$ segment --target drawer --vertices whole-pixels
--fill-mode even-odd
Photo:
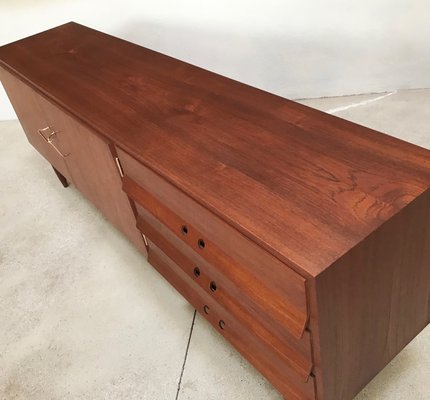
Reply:
[[[59,126],[54,126],[51,116],[51,112],[53,107],[49,102],[29,86],[5,70],[0,68],[0,74],[2,82],[13,106],[28,140],[38,152],[70,182],[72,182],[70,174],[65,162],[68,153],[64,151],[64,146],[61,138],[62,134],[59,130]]]
[[[306,299],[305,282],[303,278],[263,250],[255,249],[255,245],[242,235],[231,238],[245,251],[245,257],[235,257],[229,250],[218,245],[208,234],[204,234],[193,225],[189,224],[177,214],[130,178],[123,162],[124,156],[119,152],[125,175],[123,182],[123,189],[134,202],[137,214],[137,227],[159,247],[206,293],[225,309],[262,343],[274,349],[290,368],[295,371],[302,381],[308,381],[312,368],[312,360],[310,334],[303,326],[303,330],[295,331],[296,321],[306,317]],[[305,309],[302,313],[298,312],[296,304],[300,304],[300,300]]]
[[[207,293],[180,267],[148,237],[148,260],[189,302],[206,319],[246,358],[278,389],[285,398],[297,400],[310,400],[315,399],[315,379],[312,375],[304,382],[285,362],[273,348],[260,341],[256,336],[229,313],[211,296]],[[156,239],[160,245],[167,249],[169,245],[161,235],[155,235]]]
[[[136,203],[137,219],[137,227],[184,271],[202,289],[261,341],[273,348],[300,377],[304,381],[308,380],[312,369],[311,345],[309,332],[305,331],[300,339],[296,338],[287,330],[276,323],[265,310],[261,304],[257,304],[247,287],[251,289],[257,286],[250,277],[247,282],[239,277],[221,271],[189,246],[153,215],[138,203]],[[235,263],[232,259],[229,266],[235,269]]]
[[[185,243],[210,264],[216,266],[216,270],[228,277],[250,301],[253,307],[272,324],[280,328],[279,333],[286,331],[298,339],[303,337],[308,321],[308,311],[306,293],[306,279],[304,278],[201,205],[121,150],[116,149],[124,172],[123,188],[130,197],[160,221]]]
[[[172,232],[138,204],[136,204],[137,216],[137,226],[147,238],[165,253],[195,284],[234,318],[263,345],[270,348],[283,360],[285,365],[297,374],[297,379],[308,381],[312,368],[311,345],[309,332],[305,331],[301,339],[294,338],[288,331],[277,331],[270,320],[266,315],[261,315],[257,309],[253,307],[247,295],[229,279],[208,263],[200,256],[178,238],[174,236]]]

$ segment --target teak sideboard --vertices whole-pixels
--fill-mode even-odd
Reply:
[[[247,359],[288,399],[350,400],[430,322],[430,151],[257,89],[75,23],[69,23],[0,48],[0,77],[29,141],[52,166],[63,185],[72,184],[142,251],[151,264]]]

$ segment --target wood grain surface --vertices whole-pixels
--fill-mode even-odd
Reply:
[[[430,322],[430,151],[372,130],[323,113],[75,23],[69,23],[0,48],[0,76],[30,142],[52,164],[63,184],[72,183],[147,255],[152,265],[226,338],[289,399],[350,400]],[[50,144],[37,131],[46,125],[58,132]],[[147,247],[140,233],[147,235]],[[123,170],[117,169],[116,156]]]
[[[49,119],[46,113],[47,100],[33,90],[28,86],[8,72],[0,67],[0,77],[4,88],[13,106],[28,140],[45,159],[71,183],[72,179],[64,158],[55,150],[54,145],[61,153],[63,145],[62,140],[62,135],[57,134],[51,145],[47,141],[48,136],[56,129],[55,126],[49,127]],[[41,131],[47,128],[47,131]]]
[[[198,311],[206,319],[245,357],[273,384],[287,400],[315,400],[315,382],[312,376],[306,381],[301,380],[295,373],[291,371],[288,365],[275,349],[267,346],[250,331],[221,307],[214,298],[210,296],[191,280],[189,276],[170,258],[149,239],[149,261]],[[159,235],[158,240],[164,242],[163,237]],[[222,320],[225,324],[222,330],[220,326]],[[204,311],[204,306],[208,306],[208,313]]]
[[[0,62],[6,68],[12,70],[101,134],[110,138],[122,148],[281,259],[295,266],[304,273],[316,276],[425,190],[430,182],[429,151],[239,83],[141,47],[74,23],[68,24],[0,48]]]
[[[290,367],[297,372],[303,381],[307,381],[313,367],[309,332],[305,331],[298,337],[291,335],[288,322],[291,317],[289,313],[291,305],[289,299],[296,290],[293,286],[295,281],[283,277],[281,273],[271,276],[277,280],[258,279],[262,271],[254,271],[250,265],[241,265],[227,255],[212,243],[208,242],[207,246],[212,248],[206,255],[204,251],[196,251],[171,230],[153,214],[153,209],[149,211],[138,204],[137,209],[138,214],[137,225],[142,232],[159,247],[200,286],[261,341],[279,353]],[[156,239],[161,236],[164,244],[160,244]],[[283,292],[276,289],[282,286]],[[196,276],[196,267],[198,271]]]
[[[428,190],[340,259],[330,268],[316,278],[314,287],[311,291],[313,298],[311,306],[312,311],[311,322],[313,333],[316,367],[320,378],[319,399],[351,399],[384,367],[430,322],[430,190]]]
[[[29,141],[53,166],[55,171],[61,173],[60,180],[64,186],[61,175],[68,181],[74,184],[78,190],[102,212],[114,226],[118,229],[142,252],[146,254],[146,248],[141,235],[135,226],[135,217],[126,194],[121,190],[122,182],[112,154],[113,148],[106,140],[93,133],[85,126],[75,119],[66,114],[19,79],[13,76],[8,72],[0,68],[0,76]],[[48,126],[48,132],[41,132],[46,138],[52,131],[56,132],[51,145],[37,131]]]
[[[129,159],[126,163],[123,153],[119,152],[125,175],[123,187],[130,197],[151,213],[172,232],[191,248],[197,251],[199,255],[215,265],[218,271],[228,273],[237,280],[236,284],[252,293],[257,287],[261,288],[254,294],[256,303],[254,307],[262,306],[266,308],[265,312],[271,315],[280,323],[284,330],[288,329],[297,339],[302,336],[308,321],[308,315],[305,279],[283,264],[217,218],[209,212],[184,196],[166,181],[154,176],[150,181],[146,179],[150,171],[141,166],[135,173],[130,170]],[[130,177],[129,172],[145,186],[137,186]],[[200,249],[198,245],[199,239],[203,239],[206,245],[204,249]],[[188,226],[187,236],[181,233],[181,226]]]

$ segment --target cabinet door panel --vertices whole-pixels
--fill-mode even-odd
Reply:
[[[76,188],[104,214],[110,221],[114,225],[128,237],[130,241],[142,251],[146,253],[146,248],[142,237],[136,226],[136,222],[132,207],[127,196],[122,190],[122,181],[113,154],[111,145],[91,130],[52,104],[47,102],[43,107],[49,123],[56,127],[67,155],[66,162]]]
[[[72,180],[65,161],[65,155],[67,155],[63,147],[61,135],[59,132],[52,134],[57,128],[56,126],[50,126],[49,124],[44,105],[48,103],[45,99],[29,86],[8,72],[0,68],[0,76],[4,87],[17,115],[28,140],[36,149],[46,159],[70,182]],[[50,135],[50,142],[47,141]]]
[[[122,182],[109,144],[94,133],[39,94],[31,87],[4,69],[0,68],[0,78],[29,141],[50,163],[109,219],[111,223],[124,233],[135,246],[146,254],[146,247],[142,237],[136,226],[136,222],[132,207],[126,195],[122,190]]]

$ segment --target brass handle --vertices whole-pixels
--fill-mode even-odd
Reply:
[[[38,130],[39,135],[49,144],[50,144],[59,155],[64,158],[70,155],[70,153],[64,154],[57,148],[53,142],[56,136],[56,132],[52,127],[48,126],[46,127]],[[44,132],[48,131],[49,129],[50,133],[48,137],[44,136]]]
[[[141,233],[141,234],[145,245],[148,249],[149,245],[145,234]]]

